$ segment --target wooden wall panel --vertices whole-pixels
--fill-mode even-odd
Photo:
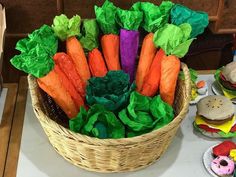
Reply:
[[[50,24],[53,18],[56,14],[57,1],[55,0],[0,0],[0,4],[1,2],[6,8],[7,28],[7,32],[10,33],[28,33],[44,24],[44,23],[49,24]]]

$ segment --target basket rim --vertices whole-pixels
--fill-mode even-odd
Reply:
[[[179,114],[168,124],[159,129],[138,136],[125,138],[115,139],[100,139],[95,137],[91,137],[83,134],[74,132],[62,126],[53,120],[45,114],[42,110],[43,109],[37,109],[37,113],[36,116],[39,120],[42,125],[41,121],[46,121],[41,119],[44,117],[49,124],[53,124],[63,131],[63,133],[67,134],[67,136],[74,137],[74,140],[81,142],[85,142],[89,145],[100,144],[108,146],[125,145],[131,144],[130,145],[147,141],[154,138],[157,134],[161,132],[165,132],[169,131],[170,127],[175,126],[173,125],[179,126],[180,122],[185,118],[186,113],[187,113],[190,100],[190,93],[191,89],[190,82],[190,77],[188,68],[186,64],[182,63],[181,64],[181,68],[183,71],[185,78],[184,82],[186,93],[187,91],[186,98],[187,98],[183,105],[183,107]],[[37,90],[38,84],[36,87],[32,86],[32,82],[36,82],[36,78],[32,75],[28,75],[29,89],[31,94],[32,104],[33,108],[41,108],[38,97],[32,98],[32,94],[37,95]],[[33,111],[36,113],[35,110]]]

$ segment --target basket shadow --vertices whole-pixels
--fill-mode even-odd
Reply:
[[[84,170],[69,163],[62,157],[57,153],[51,145],[40,124],[33,112],[30,99],[28,94],[28,99],[26,107],[26,113],[25,117],[21,144],[20,155],[18,164],[17,177],[32,177],[32,173],[34,176],[47,177],[65,177],[65,173],[67,177],[73,177],[77,176],[84,177],[120,177],[127,177],[125,176],[134,177],[143,176],[145,175],[159,177],[157,176],[162,176],[169,167],[173,165],[177,157],[181,147],[183,134],[182,133],[181,128],[178,130],[176,135],[165,153],[161,157],[158,161],[146,168],[138,171],[132,172],[115,173],[111,174],[106,174],[91,172]]]

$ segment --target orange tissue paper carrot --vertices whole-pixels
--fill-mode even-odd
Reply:
[[[156,54],[154,58],[150,68],[147,74],[144,79],[142,88],[140,92],[142,95],[149,96],[155,96],[157,93],[159,88],[161,75],[161,63],[162,59],[165,54],[163,50],[161,48]]]
[[[89,68],[85,54],[83,48],[80,43],[78,39],[75,37],[80,35],[80,24],[81,18],[77,15],[73,16],[70,20],[63,14],[59,16],[57,16],[54,18],[52,27],[55,33],[55,35],[63,41],[66,40],[66,47],[67,53],[71,58],[72,59],[79,74],[82,80],[86,83],[87,83],[87,81],[90,77],[90,73]]]
[[[60,107],[66,114],[69,118],[73,118],[74,117],[78,114],[79,110],[75,104],[69,93],[65,88],[61,81],[61,80],[55,70],[54,69],[51,71],[45,76],[37,79],[37,81],[41,89],[42,89],[49,95],[53,98],[53,99]]]
[[[83,22],[83,26],[82,30],[83,30],[82,34],[85,34],[79,39],[84,49],[89,51],[88,54],[88,62],[91,74],[95,77],[101,77],[105,76],[107,72],[107,68],[101,52],[100,52],[98,48],[99,42],[98,43],[99,28],[95,19],[91,19],[87,20],[84,20]]]
[[[53,99],[66,114],[69,118],[73,118],[78,114],[79,110],[72,98],[66,86],[63,82],[68,80],[59,76],[55,69],[55,64],[52,58],[57,51],[58,45],[58,40],[54,33],[53,29],[47,25],[43,25],[43,26],[31,33],[28,37],[17,42],[16,47],[21,53],[15,56],[11,59],[11,63],[18,69],[23,71],[36,77],[40,88],[45,91],[48,95],[52,97]]]
[[[162,58],[161,65],[161,70],[160,89],[160,93],[162,100],[171,105],[173,105],[175,93],[176,85],[180,68],[180,59],[173,55],[168,55],[170,56],[165,56]]]
[[[146,76],[149,70],[156,53],[157,50],[153,42],[153,38],[154,34],[152,33],[150,33],[145,36],[145,37],[142,44],[141,52],[140,56],[136,73],[136,79],[137,91],[140,92],[142,88],[145,76]]]
[[[116,15],[117,7],[115,7],[113,3],[107,0],[106,0],[102,6],[101,7],[95,6],[95,10],[96,20],[98,24],[104,35],[101,38],[101,45],[103,53],[108,70],[120,70],[121,68],[119,58],[119,48],[120,44],[119,33],[119,29],[118,25],[116,21]]]
[[[70,82],[71,82],[76,90],[81,96],[84,100],[85,96],[85,84],[82,80],[78,73],[70,56],[63,52],[59,52],[54,55],[53,58],[55,62],[65,74]]]

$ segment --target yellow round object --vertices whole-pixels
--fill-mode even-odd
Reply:
[[[233,160],[234,161],[236,162],[236,149],[232,149],[231,151],[230,149],[230,156]]]

